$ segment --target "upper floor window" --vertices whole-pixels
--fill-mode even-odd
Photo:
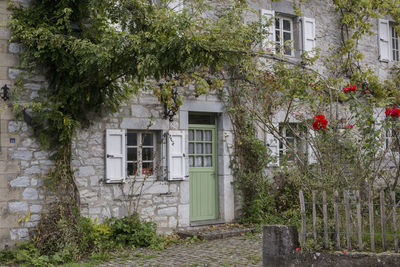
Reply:
[[[263,25],[262,31],[262,49],[268,53],[279,53],[286,56],[295,57],[299,57],[304,52],[308,52],[309,55],[314,56],[316,46],[315,19],[304,17],[297,17],[296,15],[277,12],[270,10],[260,9],[261,21]]]
[[[392,60],[395,61],[400,61],[399,50],[399,38],[398,34],[395,29],[395,26],[393,25],[392,24],[390,28],[391,34],[391,40]]]
[[[276,17],[275,20],[275,40],[276,48],[275,46],[276,51],[278,51],[282,54],[290,56],[293,56],[294,49],[293,48],[294,43],[293,34],[293,20],[290,18],[280,17]]]

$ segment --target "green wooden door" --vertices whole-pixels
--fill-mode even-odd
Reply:
[[[216,173],[217,169],[216,162],[216,125],[189,125],[189,151],[190,199],[190,221],[214,220],[218,218],[217,177]]]

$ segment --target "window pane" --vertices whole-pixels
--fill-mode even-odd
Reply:
[[[278,44],[280,41],[280,32],[278,31],[276,31],[275,36],[275,40]]]
[[[194,154],[194,143],[189,143],[189,154]]]
[[[292,39],[291,36],[291,33],[287,32],[283,32],[283,37],[284,41],[283,39],[284,42],[289,41],[293,40]]]
[[[191,156],[189,158],[189,166],[192,167],[194,166],[194,158],[195,157]]]
[[[193,130],[189,130],[189,141],[193,141],[194,139],[194,131]]]
[[[279,19],[275,19],[275,25],[276,29],[279,29],[280,27],[280,23]]]
[[[212,143],[206,143],[205,146],[205,154],[212,154]]]
[[[204,133],[205,137],[204,138],[205,141],[212,141],[212,131],[210,130],[206,130]]]
[[[213,114],[196,114],[190,113],[189,116],[189,124],[191,124],[214,125],[215,123],[215,115]]]
[[[137,146],[137,133],[128,132],[127,135],[127,145],[130,146]]]
[[[296,126],[290,125],[289,125],[286,130],[286,137],[295,137],[295,135],[293,131],[295,127]]]
[[[202,167],[203,165],[203,157],[201,156],[196,156],[196,161],[195,166],[198,167]]]
[[[149,175],[153,174],[153,163],[151,162],[146,162],[142,163],[142,174],[145,175]]]
[[[205,156],[204,159],[204,167],[212,167],[212,157],[210,156]]]
[[[290,31],[291,29],[291,24],[289,20],[285,20],[284,18],[283,23],[283,29],[287,31]]]
[[[136,175],[137,171],[137,163],[135,162],[133,163],[128,163],[127,167],[128,175],[129,176],[131,176]]]
[[[142,153],[142,160],[144,161],[148,160],[152,160],[154,159],[153,154],[153,148],[143,148]]]
[[[128,148],[128,161],[137,161],[137,148]]]
[[[196,141],[202,141],[203,139],[202,140],[203,136],[202,138],[203,134],[202,136],[202,131],[200,130],[196,130]]]
[[[153,146],[153,134],[144,134],[142,138],[143,138],[143,145],[146,146]]]
[[[199,143],[201,144],[196,144],[196,154],[203,154],[203,144]]]

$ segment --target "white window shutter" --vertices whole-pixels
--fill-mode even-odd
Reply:
[[[316,41],[315,24],[315,20],[316,19],[312,18],[303,17],[302,20],[302,29],[303,47],[303,51],[309,52],[309,54],[313,56],[314,55],[313,50],[316,46]]]
[[[315,146],[315,142],[316,134],[314,130],[312,128],[309,132],[309,139],[307,143],[307,150],[308,162],[309,164],[313,164],[317,163],[317,158],[314,150],[316,149]]]
[[[125,130],[117,129],[107,129],[106,132],[106,183],[120,182],[124,181],[126,177],[126,145]]]
[[[168,180],[181,180],[185,179],[186,173],[186,165],[185,150],[186,146],[185,141],[185,132],[179,130],[169,131],[167,143],[168,151],[168,159],[167,163],[168,167]]]
[[[275,166],[279,166],[279,141],[267,128],[266,133],[266,145],[271,151],[271,155],[273,158],[273,159],[269,164],[268,166],[270,167]],[[279,129],[279,123],[273,123],[272,127],[277,130]]]
[[[183,0],[172,0],[168,2],[168,7],[173,10],[173,11],[178,13],[182,12],[183,8]]]
[[[263,35],[262,38],[262,48],[268,52],[273,53],[275,53],[275,22],[273,18],[275,17],[275,11],[271,10],[261,9],[260,11],[262,20],[262,24],[264,24],[268,21],[265,20],[269,20],[270,24],[267,30],[268,31],[268,35]]]
[[[389,61],[390,59],[390,49],[389,36],[390,38],[389,29],[389,21],[387,20],[382,19],[378,19],[378,34],[379,54],[379,60],[384,61]]]

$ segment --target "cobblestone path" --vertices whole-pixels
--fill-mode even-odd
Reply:
[[[140,249],[132,250],[128,257],[115,259],[109,262],[101,264],[102,267],[115,266],[262,266],[262,238],[260,234],[253,236],[243,236],[217,240],[198,242],[193,244],[177,245],[169,247],[161,251],[156,251],[148,249]]]

